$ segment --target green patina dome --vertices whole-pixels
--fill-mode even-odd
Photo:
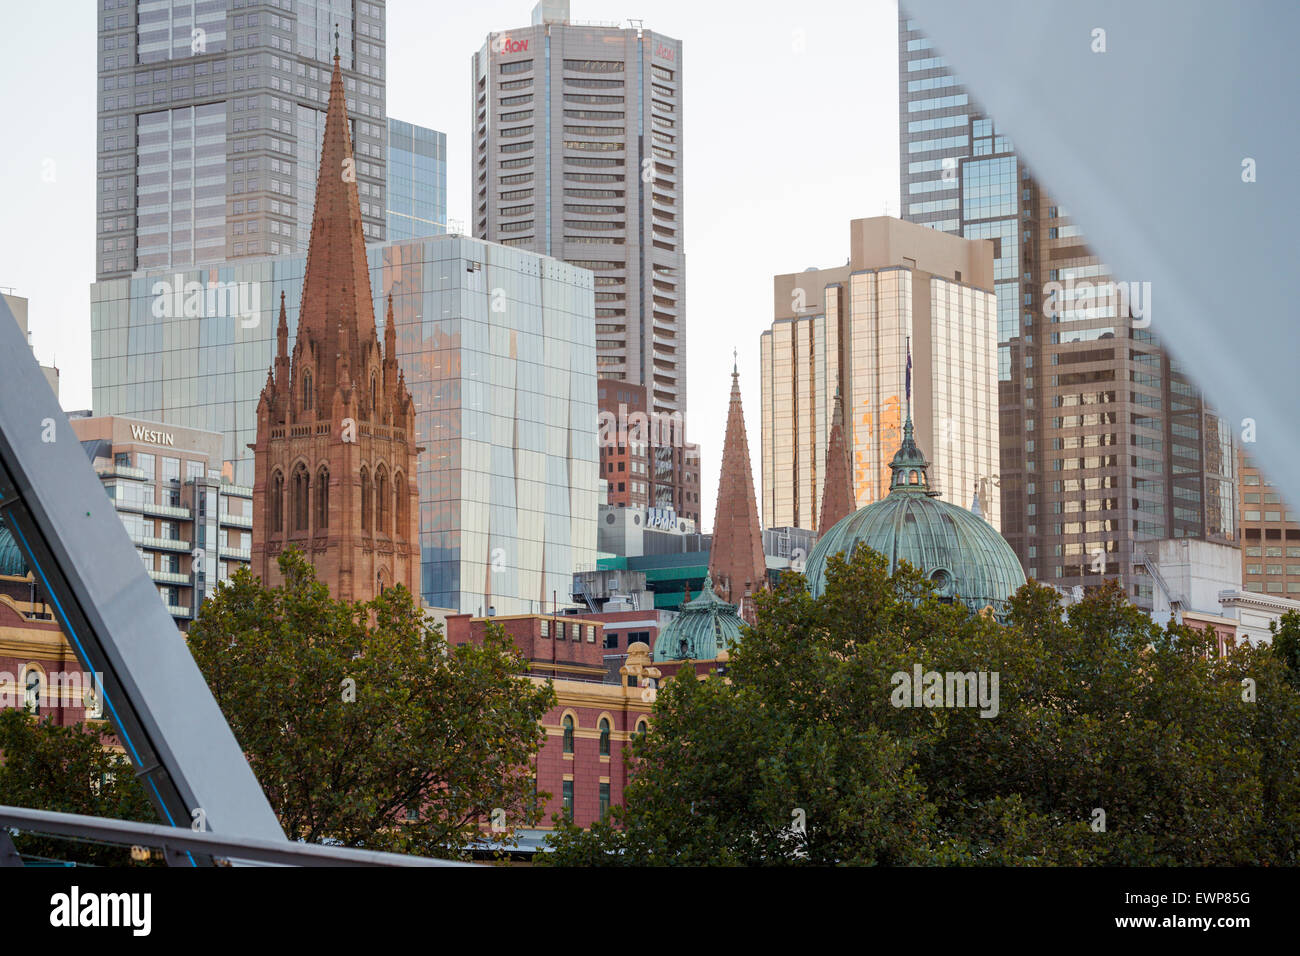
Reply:
[[[738,614],[736,606],[722,600],[713,591],[711,576],[706,574],[703,590],[699,597],[682,605],[678,614],[657,636],[652,659],[655,663],[680,660],[712,660],[731,643],[738,641],[744,624]]]
[[[24,577],[28,574],[26,559],[2,518],[0,518],[0,575]]]
[[[847,559],[859,542],[885,556],[892,574],[903,559],[922,572],[936,585],[940,598],[959,602],[978,612],[991,605],[995,615],[1004,615],[1009,597],[1027,580],[1015,554],[1003,537],[976,513],[941,500],[928,484],[927,462],[914,440],[910,414],[905,423],[903,442],[890,464],[893,475],[889,495],[839,520],[820,539],[804,565],[808,588],[815,598],[824,593],[827,558],[842,552]]]

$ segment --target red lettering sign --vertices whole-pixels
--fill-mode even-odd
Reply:
[[[505,53],[515,53],[528,51],[528,40],[519,41],[517,40],[512,40],[508,37],[501,37],[498,42],[499,46],[498,52]]]
[[[661,43],[659,43],[655,51],[655,56],[663,58],[669,61],[674,61],[675,51],[671,48]]]

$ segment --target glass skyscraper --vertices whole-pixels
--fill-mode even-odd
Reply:
[[[444,234],[447,230],[446,153],[446,135],[442,132],[388,117],[388,140],[387,239],[399,240]]]
[[[1030,576],[1061,587],[1089,586],[1117,576],[1135,602],[1150,607],[1151,581],[1133,562],[1144,541],[1188,537],[1231,543],[1235,540],[1235,462],[1225,425],[1153,335],[1150,287],[1135,277],[1116,277],[1093,255],[1069,213],[1044,191],[1016,151],[1000,121],[987,115],[906,13],[900,9],[899,34],[901,214],[904,219],[967,238],[994,238],[999,382],[1001,529]]]
[[[99,279],[159,267],[180,267],[306,251],[331,67],[336,44],[344,72],[356,159],[356,176],[367,240],[384,240],[386,224],[385,0],[282,0],[254,5],[238,0],[97,0],[98,50],[98,105],[96,225],[96,273]]]
[[[368,250],[377,325],[383,325],[387,295],[392,294],[399,361],[417,408],[423,597],[428,604],[477,613],[522,613],[542,611],[555,595],[569,595],[573,570],[594,565],[599,481],[593,280],[591,271],[533,253],[464,237],[447,236],[373,245]],[[225,470],[238,485],[252,486],[257,401],[274,358],[276,317],[283,292],[291,337],[296,334],[306,257],[299,255],[99,281],[92,288],[93,405],[96,415],[122,415],[221,433]]]

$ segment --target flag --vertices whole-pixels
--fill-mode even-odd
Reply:
[[[905,381],[906,385],[906,399],[910,402],[911,383],[912,361],[910,353],[910,341],[909,339],[907,349],[906,377]]]

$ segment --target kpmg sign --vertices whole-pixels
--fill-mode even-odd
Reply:
[[[132,438],[137,441],[169,446],[174,446],[174,434],[166,432],[148,429],[140,425],[131,425]]]
[[[674,510],[658,508],[646,508],[646,528],[653,529],[675,531],[677,527],[677,517]]]

